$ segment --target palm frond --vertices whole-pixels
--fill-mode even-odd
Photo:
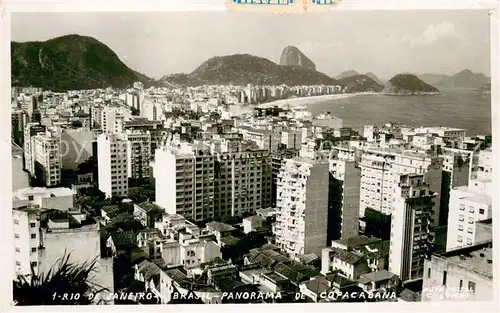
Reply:
[[[65,251],[64,255],[59,259],[55,263],[47,272],[36,275],[35,271],[32,267],[32,273],[29,277],[21,276],[14,283],[14,299],[18,305],[58,305],[65,304],[69,305],[82,304],[90,304],[91,300],[84,296],[89,293],[97,293],[107,290],[93,282],[91,275],[96,269],[98,258],[78,264],[70,262],[71,253]],[[77,294],[81,296],[77,299],[70,297]],[[68,298],[64,298],[64,294],[69,295]]]

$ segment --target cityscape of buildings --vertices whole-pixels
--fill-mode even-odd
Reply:
[[[132,88],[84,90],[59,93],[33,88],[12,88],[12,117],[13,167],[14,279],[45,273],[66,253],[71,252],[71,262],[80,263],[97,258],[95,279],[107,289],[107,294],[141,292],[154,295],[156,302],[164,304],[190,300],[201,303],[274,302],[398,301],[493,300],[492,235],[493,159],[490,135],[469,137],[466,130],[441,126],[412,127],[395,123],[365,125],[362,133],[344,126],[341,119],[328,113],[313,117],[304,107],[282,108],[258,105],[276,99],[343,93],[341,86],[209,86],[178,88],[147,88],[136,82]],[[122,299],[107,295],[107,303],[124,303]],[[133,303],[149,303],[143,299],[134,299]],[[249,299],[246,294],[266,295]]]

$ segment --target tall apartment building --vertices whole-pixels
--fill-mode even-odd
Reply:
[[[120,107],[104,107],[101,111],[101,117],[100,124],[101,128],[104,133],[112,134],[116,134],[124,132],[124,123],[129,120],[131,115],[130,110]]]
[[[272,173],[271,196],[271,207],[275,207],[277,200],[277,196],[278,176],[280,172],[282,167],[286,164],[286,160],[292,158],[296,157],[300,154],[298,150],[288,149],[290,150],[285,150],[273,151],[271,154],[271,169]]]
[[[287,160],[278,177],[277,196],[277,208],[276,222],[273,228],[276,239],[276,244],[284,251],[292,256],[311,253],[321,256],[321,251],[327,244],[329,200],[329,182],[330,178],[328,158],[324,155],[317,154],[314,159],[299,157]]]
[[[475,245],[476,233],[476,222],[492,218],[492,198],[490,194],[484,192],[484,190],[479,190],[473,185],[476,181],[471,181],[471,185],[453,188],[450,193],[449,214],[447,232],[446,250],[452,250],[461,247]]]
[[[155,177],[156,203],[165,209],[168,214],[178,214],[186,218],[197,220],[201,220],[214,217],[215,157],[208,153],[199,151],[192,145],[181,141],[179,144],[173,143],[169,146],[164,146],[157,149],[155,153]]]
[[[332,199],[329,200],[336,209],[337,215],[335,219],[329,219],[333,225],[329,227],[332,231],[333,238],[328,238],[332,240],[345,239],[357,236],[359,232],[359,213],[360,193],[361,171],[354,161],[337,158],[330,160],[330,171],[331,175],[330,182],[331,188],[335,190],[331,193]]]
[[[255,213],[256,210],[269,207],[271,203],[272,177],[271,160],[270,152],[265,150],[256,150],[252,151],[218,153],[215,162],[215,211],[216,216],[236,216]]]
[[[98,169],[98,188],[109,197],[114,195],[121,196],[127,196],[128,192],[128,170],[127,159],[129,146],[126,137],[122,134],[102,134],[97,137]]]
[[[61,182],[61,164],[60,141],[60,137],[56,137],[56,135],[49,132],[44,133],[46,134],[39,134],[31,138],[31,142],[33,154],[34,168],[34,175],[39,183],[47,187],[51,187],[59,185]]]
[[[423,153],[405,150],[396,151],[388,149],[365,149],[361,158],[360,166],[361,170],[360,211],[360,216],[364,216],[364,212],[366,208],[371,208],[386,214],[392,214],[393,202],[394,188],[399,182],[399,176],[403,174],[419,174],[424,175],[432,191],[436,194],[434,202],[432,225],[437,226],[439,222],[440,207],[440,196],[442,176],[442,160],[436,156]]]
[[[432,217],[433,202],[435,197],[429,186],[425,181],[425,175],[411,174],[400,175],[399,183],[395,190],[391,226],[390,248],[389,259],[389,271],[398,275],[402,281],[411,280],[422,277],[424,264],[424,260],[430,250],[433,239],[430,229]]]
[[[281,144],[285,145],[287,149],[300,149],[302,144],[302,132],[299,130],[286,130],[281,133]]]
[[[260,151],[232,152],[212,154],[207,150],[198,152],[195,145],[182,142],[181,143],[157,149],[155,155],[155,169],[156,203],[165,208],[168,213],[181,215],[194,220],[200,220],[222,216],[232,216],[255,212],[258,208],[269,207],[271,195],[271,178],[270,157],[268,151]]]
[[[137,130],[126,130],[125,132],[129,147],[128,146],[127,153],[128,177],[136,179],[148,178],[150,173],[149,170],[149,164],[151,157],[151,135],[149,131]]]
[[[24,161],[25,159],[24,168],[32,175],[34,175],[34,156],[31,138],[36,135],[40,133],[46,133],[46,127],[38,124],[39,123],[28,123],[24,130],[24,138],[23,142],[24,142],[23,148],[24,154]]]
[[[443,160],[442,171],[442,184],[441,188],[439,225],[447,225],[448,221],[449,204],[450,196],[450,191],[454,188],[461,186],[467,186],[469,182],[470,162],[471,161],[469,152],[465,151],[446,149],[442,154],[441,152],[440,156]]]
[[[455,301],[459,300],[480,301],[490,301],[494,299],[493,271],[493,255],[492,242],[491,241],[456,249],[442,253],[432,255],[430,259],[425,261],[422,295],[422,301]]]
[[[35,274],[38,274],[39,262],[39,254],[38,249],[43,246],[42,242],[43,238],[40,232],[40,212],[37,208],[33,208],[29,206],[22,206],[20,207],[14,207],[12,212],[13,216],[14,245],[14,275],[15,279],[19,275],[31,275],[32,271],[31,268],[33,268]]]

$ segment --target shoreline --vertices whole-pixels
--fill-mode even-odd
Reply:
[[[269,108],[277,106],[277,107],[282,108],[288,106],[299,106],[327,100],[345,99],[357,96],[366,95],[379,94],[374,92],[362,92],[358,93],[351,93],[333,94],[323,95],[304,97],[291,98],[287,99],[282,99],[253,106],[256,108]]]

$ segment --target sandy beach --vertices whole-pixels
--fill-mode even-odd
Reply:
[[[342,99],[348,98],[361,95],[376,94],[372,92],[366,92],[362,93],[357,93],[337,94],[333,94],[316,96],[304,97],[285,99],[269,102],[262,104],[257,105],[254,107],[261,108],[267,108],[277,106],[281,108],[285,108],[291,106],[298,106],[327,100]]]

